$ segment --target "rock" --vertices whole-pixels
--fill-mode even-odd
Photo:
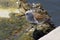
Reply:
[[[41,4],[39,3],[35,3],[37,4],[33,3],[32,6],[32,8],[37,8],[42,9],[43,8]]]
[[[26,11],[32,8],[36,11],[33,13],[34,16],[39,22],[46,21],[42,25],[37,25],[36,27],[37,27],[37,30],[34,30],[34,29],[33,30],[31,29],[31,30],[29,30],[28,32],[22,35],[22,40],[24,39],[24,40],[29,40],[29,39],[31,40],[31,38],[32,38],[32,40],[33,40],[33,38],[36,40],[41,37],[50,32],[50,31],[54,29],[54,26],[51,24],[51,22],[48,22],[51,21],[51,20],[48,19],[51,19],[51,17],[48,15],[48,12],[46,10],[43,9],[42,5],[39,3],[34,4],[31,6],[31,5],[29,5],[26,1],[23,0],[20,0],[21,1],[21,4],[19,5],[20,7],[19,7],[19,10],[21,14],[24,15]],[[33,37],[30,37],[33,36]],[[49,20],[49,21],[48,21]],[[27,35],[27,36],[26,36]]]
[[[33,36],[34,40],[37,40],[41,37],[45,35],[46,34],[42,32],[44,31],[38,30],[36,30],[33,32]]]
[[[26,0],[18,0],[21,2],[26,3],[28,1]]]
[[[19,6],[18,8],[20,12],[20,14],[23,14],[24,15],[27,10],[32,8],[31,7],[26,1],[27,0],[20,0],[18,7]]]

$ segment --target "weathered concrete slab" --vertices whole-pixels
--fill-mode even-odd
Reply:
[[[49,33],[43,37],[38,40],[60,40],[60,26],[58,27]]]

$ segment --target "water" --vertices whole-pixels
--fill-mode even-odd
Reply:
[[[32,2],[36,3],[39,2],[43,5],[44,9],[46,9],[51,17],[52,17],[52,21],[53,21],[55,25],[59,26],[60,24],[60,0],[28,0],[29,3],[34,3]]]

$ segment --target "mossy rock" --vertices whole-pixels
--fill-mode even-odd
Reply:
[[[23,34],[20,38],[17,39],[20,40],[35,40],[30,36],[32,35],[27,35],[27,33]]]

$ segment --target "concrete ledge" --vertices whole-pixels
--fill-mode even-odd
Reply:
[[[37,40],[60,40],[60,26],[58,26],[58,27],[49,33],[43,37]]]

